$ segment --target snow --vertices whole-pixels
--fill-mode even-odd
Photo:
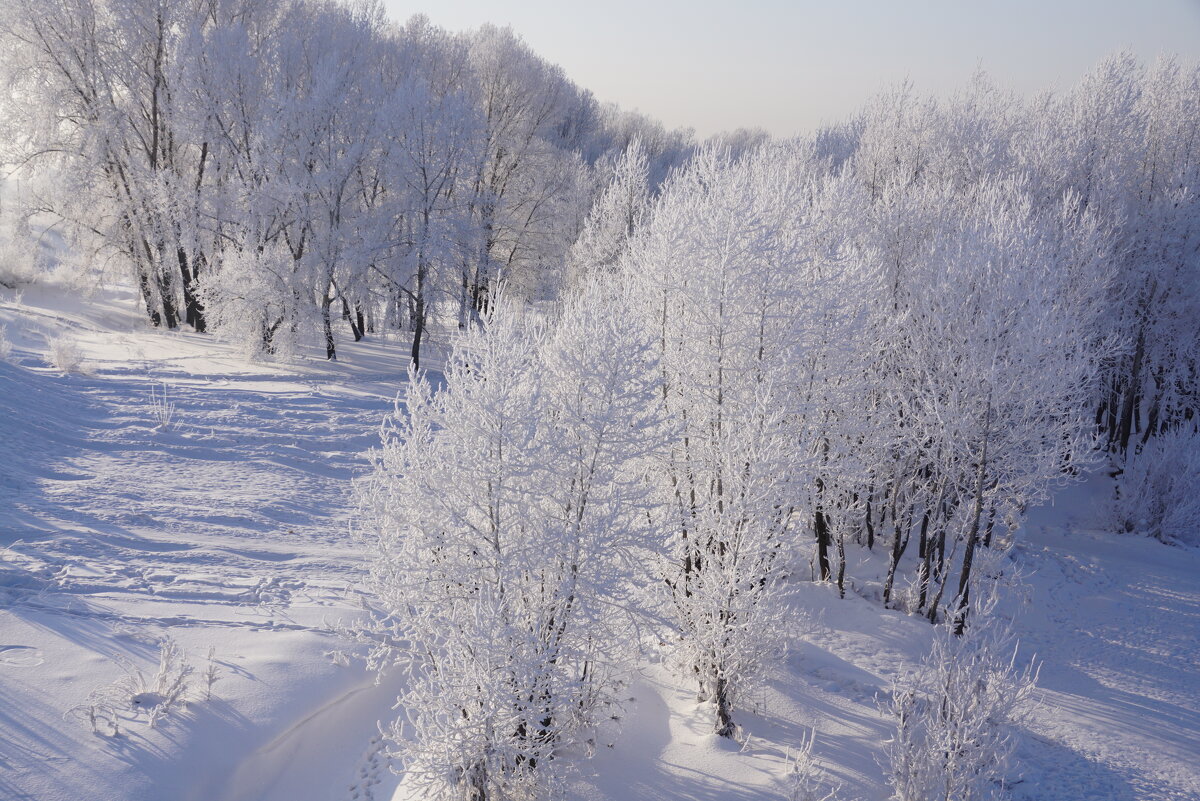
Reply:
[[[349,534],[351,486],[403,381],[406,349],[387,340],[343,345],[335,365],[310,352],[294,364],[251,363],[209,336],[148,329],[128,292],[108,289],[89,296],[52,287],[0,292],[0,322],[14,351],[0,366],[0,732],[0,798],[52,801],[83,798],[329,801],[406,798],[381,746],[376,722],[394,717],[395,679],[377,685],[358,663],[335,655],[354,648],[331,628],[360,614],[363,559]],[[1014,799],[1111,800],[1200,798],[1200,551],[1102,531],[1108,479],[1102,474],[1059,495],[1056,504],[1032,511],[1013,561],[1024,577],[1025,603],[1006,606],[1021,636],[1021,660],[1040,659],[1040,706],[1017,752],[1023,775],[1011,787]],[[925,620],[880,608],[870,581],[853,588],[842,601],[831,587],[798,580],[788,597],[796,612],[788,654],[763,688],[734,712],[748,739],[740,744],[712,736],[710,711],[649,652],[628,690],[632,699],[619,724],[601,734],[573,789],[574,801],[786,798],[785,759],[812,731],[823,777],[842,788],[840,797],[882,801],[889,795],[879,763],[890,726],[879,709],[895,674],[921,657],[932,633]],[[177,640],[195,668],[193,701],[153,729],[127,714],[119,738],[95,734],[70,710],[123,673],[118,656],[152,672],[162,637]],[[63,375],[48,362],[49,342],[66,335],[83,355],[80,372]],[[175,410],[171,425],[159,426],[150,404],[150,387],[164,388]],[[206,701],[200,677],[211,645],[220,674]],[[857,578],[885,568],[883,557],[855,551]]]
[[[14,348],[10,363],[0,363],[0,450],[0,528],[6,549],[0,564],[1,726],[17,735],[0,746],[0,798],[267,798],[294,759],[313,769],[330,767],[326,783],[304,778],[314,797],[330,797],[351,784],[356,760],[368,749],[376,719],[391,701],[361,670],[336,666],[324,653],[343,646],[327,626],[356,615],[361,560],[347,538],[349,485],[391,404],[404,363],[393,345],[348,346],[345,361],[331,366],[308,361],[292,368],[250,363],[201,335],[145,331],[128,296],[108,293],[69,306],[53,291],[27,290],[19,304],[6,298],[0,317]],[[130,722],[118,738],[102,738],[64,713],[123,672],[113,659],[121,654],[146,669],[157,659],[157,640],[168,634],[182,645],[199,673],[210,644],[221,670],[210,701],[201,701],[155,730]],[[67,334],[84,353],[83,374],[60,375],[46,363],[46,342]],[[150,409],[150,388],[164,386],[175,411],[171,427],[160,428]],[[314,727],[323,733],[320,749],[308,745]],[[328,748],[336,731],[343,733],[341,749]]]
[[[1040,681],[1043,709],[1036,717],[1029,746],[1021,756],[1026,765],[1028,793],[1015,793],[1016,798],[1195,799],[1200,787],[1200,550],[1163,546],[1152,539],[1133,536],[1119,537],[1097,532],[1097,518],[1107,499],[1104,482],[1096,481],[1067,490],[1056,508],[1037,509],[1028,526],[1028,542],[1019,551],[1018,566],[1031,573],[1030,611],[1022,617],[1023,643],[1043,660]]]

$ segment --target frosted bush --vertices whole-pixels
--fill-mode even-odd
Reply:
[[[150,391],[149,404],[151,415],[157,424],[157,428],[161,430],[168,430],[173,427],[175,408],[175,404],[169,401],[166,384],[164,382],[159,390],[151,385]]]
[[[135,721],[144,716],[150,728],[156,728],[157,724],[174,710],[186,704],[193,669],[184,652],[174,640],[168,637],[161,642],[158,667],[154,673],[148,675],[127,659],[119,658],[118,662],[125,671],[124,675],[111,684],[101,686],[92,691],[86,702],[72,709],[71,713],[88,721],[94,733],[116,736],[120,734],[120,723],[124,715],[132,715]],[[211,676],[206,676],[209,694],[216,677],[214,671]],[[214,669],[210,650],[210,673]]]
[[[786,775],[787,801],[836,801],[838,791],[825,787],[820,777],[820,767],[812,752],[815,741],[815,731],[802,739],[796,751],[787,753],[786,759],[787,771]]]
[[[934,636],[932,649],[918,668],[894,681],[887,710],[894,719],[897,731],[885,747],[885,771],[896,801],[997,801],[1006,797],[1004,786],[1015,745],[1012,729],[1029,715],[1038,675],[1032,667],[1017,667],[1015,638],[1008,626],[997,618],[979,615],[962,636],[955,636],[950,626],[940,626]]]
[[[238,347],[248,359],[262,358],[289,361],[297,355],[299,342],[316,334],[310,312],[311,303],[305,300],[304,294],[288,284],[286,278],[292,275],[290,256],[282,248],[276,247],[257,252],[227,254],[204,278],[200,293],[206,307],[210,330]]]
[[[212,686],[219,680],[221,671],[219,664],[216,660],[216,646],[210,646],[207,653],[207,660],[206,667],[202,676],[205,683],[205,700],[211,700],[212,696]]]
[[[6,361],[10,358],[12,351],[12,344],[7,337],[7,331],[4,326],[0,326],[0,360]]]
[[[67,336],[61,336],[54,339],[49,343],[50,349],[49,355],[50,363],[57,369],[66,374],[78,372],[82,363],[82,353],[77,342]]]
[[[1130,455],[1118,480],[1112,515],[1116,530],[1123,533],[1135,532],[1154,537],[1164,542],[1200,544],[1200,432],[1194,427],[1181,427],[1149,441],[1136,453]]]
[[[33,240],[24,221],[13,217],[8,209],[0,209],[0,250],[0,286],[15,289],[35,283],[45,269],[39,248]]]

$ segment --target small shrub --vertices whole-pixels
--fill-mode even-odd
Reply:
[[[125,675],[108,685],[104,685],[93,690],[86,702],[69,711],[88,721],[94,733],[119,736],[122,717],[131,714],[135,720],[144,716],[149,726],[153,728],[174,710],[186,705],[193,669],[183,651],[174,640],[168,637],[161,642],[158,669],[149,676],[127,659],[118,657],[118,663],[125,669]],[[210,694],[212,682],[217,680],[210,653],[210,674],[206,676]]]
[[[886,746],[886,770],[896,801],[989,801],[1005,797],[1004,784],[1015,745],[1011,728],[1026,717],[1036,685],[1036,669],[1015,666],[1015,639],[1007,626],[997,619],[977,615],[962,637],[953,635],[949,626],[940,626],[934,637],[933,647],[918,669],[894,681],[887,709],[895,721],[896,733]]]
[[[78,373],[83,360],[82,353],[76,341],[66,336],[61,336],[54,339],[49,343],[50,347],[49,357],[51,365],[65,374]]]
[[[12,343],[8,340],[6,328],[4,326],[0,326],[0,360],[8,361],[11,356],[12,350]]]
[[[168,431],[173,425],[175,405],[169,401],[166,384],[164,382],[158,392],[152,385],[150,391],[150,410],[153,418],[157,423],[157,428]]]
[[[210,646],[207,655],[207,664],[203,676],[205,683],[205,700],[211,700],[212,696],[212,687],[219,679],[221,670],[215,658],[216,652],[215,646]]]
[[[786,755],[787,773],[786,785],[787,791],[787,801],[835,801],[838,790],[826,788],[818,777],[819,766],[812,752],[815,736],[815,732],[802,740],[797,750]]]

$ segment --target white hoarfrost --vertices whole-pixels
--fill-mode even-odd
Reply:
[[[551,326],[498,303],[481,328],[463,335],[447,365],[444,388],[435,388],[423,375],[411,374],[403,405],[375,458],[375,472],[361,490],[366,535],[373,550],[372,585],[382,607],[379,628],[385,642],[372,654],[377,668],[405,670],[408,685],[399,702],[404,713],[389,731],[408,785],[440,796],[470,799],[561,797],[572,759],[594,747],[597,725],[615,713],[636,646],[639,587],[652,580],[654,542],[647,515],[649,458],[661,448],[662,422],[656,401],[656,365],[644,333],[623,309],[626,302],[593,284],[567,305]]]

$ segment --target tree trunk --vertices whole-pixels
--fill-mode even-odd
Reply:
[[[458,319],[458,326],[460,330],[466,328],[468,316],[468,299],[469,295],[468,286],[468,271],[465,265],[464,264],[460,289]]]
[[[839,530],[837,541],[837,546],[839,565],[837,579],[837,584],[840,598],[845,599],[845,587],[844,582],[846,569],[845,542],[844,532]]]
[[[732,706],[729,699],[726,678],[718,677],[714,684],[715,691],[714,696],[716,707],[717,722],[715,731],[718,736],[732,738],[737,730],[732,719]]]
[[[932,545],[928,537],[928,528],[930,520],[931,509],[927,507],[924,511],[919,534],[918,552],[919,560],[917,579],[917,589],[918,593],[917,610],[923,612],[927,599],[930,576]]]
[[[156,275],[162,310],[162,317],[163,325],[170,330],[178,327],[178,314],[171,285],[165,276],[161,274]]]
[[[986,531],[984,539],[984,547],[990,548],[992,544],[993,533],[994,529],[996,510],[994,503],[988,507],[989,509],[987,520]]]
[[[938,589],[928,608],[928,618],[931,623],[936,623],[938,611],[948,578],[945,573],[945,551],[946,529],[944,525],[948,524],[954,511],[941,509],[940,513],[944,524],[938,529],[936,546],[937,556],[937,561],[932,564],[931,577],[938,582]]]
[[[199,266],[202,261],[202,256],[190,260],[185,248],[179,247],[176,254],[180,271],[184,305],[185,322],[193,327],[196,332],[203,334],[206,330],[206,322],[203,305],[196,293],[196,284],[199,278]]]
[[[488,801],[487,767],[484,763],[480,762],[468,769],[465,779],[467,786],[466,801]]]
[[[918,591],[917,610],[924,611],[927,600],[930,578],[930,557],[932,549],[926,539],[924,531],[922,531],[921,540],[921,552],[917,576],[917,587]]]
[[[1145,347],[1145,335],[1144,330],[1139,330],[1133,360],[1125,389],[1125,396],[1122,403],[1118,437],[1119,452],[1123,455],[1127,453],[1128,446],[1133,430],[1134,417],[1139,395],[1138,391]]]
[[[817,541],[819,572],[820,580],[827,581],[831,578],[831,571],[829,555],[830,536],[827,521],[822,508],[819,503],[814,515],[814,533]],[[822,480],[818,479],[817,484],[819,498],[823,485]]]
[[[357,342],[361,341],[363,337],[362,318],[361,311],[356,315],[352,315],[349,305],[343,294],[342,298],[343,314],[343,319],[350,325],[354,341]]]
[[[419,369],[420,365],[420,352],[425,326],[425,311],[423,298],[419,296],[416,301],[413,337],[411,349],[411,361],[414,369]]]
[[[985,418],[989,420],[985,425],[984,436],[978,468],[973,512],[971,524],[967,537],[960,576],[957,603],[957,610],[955,614],[954,631],[955,635],[961,636],[965,630],[969,606],[970,577],[976,545],[979,539],[979,532],[983,509],[984,481],[986,473],[988,440],[990,432],[990,400]]]
[[[336,361],[336,350],[334,336],[332,328],[330,309],[332,300],[327,291],[322,299],[321,310],[323,330],[326,348],[327,359],[331,361]]]
[[[891,512],[894,533],[889,561],[889,566],[883,593],[883,603],[886,608],[890,603],[893,586],[898,564],[907,544],[907,537],[902,536],[904,527],[899,518],[896,507],[898,501],[899,487],[900,482],[897,480],[894,485]]]
[[[275,335],[284,323],[284,318],[280,317],[272,324],[268,326],[264,322],[261,338],[264,353],[271,355],[276,353]]]
[[[867,537],[866,543],[868,550],[873,550],[875,539],[875,532],[874,523],[872,518],[871,499],[874,489],[872,486],[868,491],[865,506],[865,515],[864,519]]]
[[[139,289],[142,295],[148,317],[153,326],[158,327],[162,326],[162,317],[155,301],[149,277],[144,269],[139,269],[138,274],[138,279]]]

